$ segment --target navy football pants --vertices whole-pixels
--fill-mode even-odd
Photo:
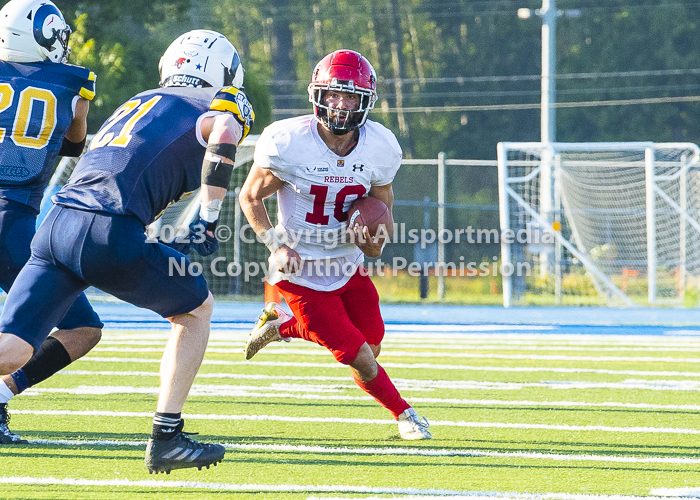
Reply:
[[[147,243],[143,225],[136,217],[78,210],[54,205],[40,226],[31,246],[31,259],[18,275],[16,284],[9,292],[0,319],[0,332],[11,333],[25,340],[37,349],[53,328],[87,287],[93,286],[129,303],[152,310],[164,317],[169,317],[190,312],[203,304],[208,295],[207,283],[202,276],[172,272],[172,258],[179,263],[184,259],[188,270],[190,261],[180,253],[160,243]]]
[[[5,292],[9,292],[19,273],[30,257],[31,253],[30,247],[35,231],[37,213],[34,209],[18,202],[0,199],[0,286]],[[63,317],[53,326],[68,330],[83,327],[103,328],[103,324],[92,308],[84,294],[79,294]]]

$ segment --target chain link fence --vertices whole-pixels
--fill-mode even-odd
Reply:
[[[369,269],[384,301],[416,301],[422,299],[460,303],[500,303],[500,277],[493,275],[493,266],[499,255],[499,246],[493,235],[499,229],[497,179],[497,165],[495,160],[467,160],[447,159],[441,154],[437,158],[404,160],[393,183],[395,198],[393,213],[396,225],[392,239],[379,259],[367,259],[366,265]],[[214,256],[203,257],[193,252],[188,257],[206,278],[212,293],[220,299],[261,300],[264,293],[264,281],[269,253],[265,246],[258,242],[241,211],[236,197],[251,168],[256,137],[250,137],[239,147],[234,173],[221,211],[220,225],[229,228],[230,232],[219,233],[220,249]],[[40,219],[51,206],[50,198],[68,179],[76,163],[75,159],[66,158],[59,165],[46,192]],[[163,220],[172,220],[200,203],[195,195],[166,209]],[[265,201],[272,223],[276,223],[276,196]],[[488,240],[484,237],[477,242],[477,230],[492,235]],[[100,291],[89,289],[90,296],[99,297]]]

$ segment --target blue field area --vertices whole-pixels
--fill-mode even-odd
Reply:
[[[565,307],[522,307],[508,308],[489,306],[393,305],[381,305],[382,312],[386,325],[443,325],[439,330],[445,333],[469,332],[468,325],[492,325],[490,330],[475,329],[483,333],[490,331],[501,333],[508,331],[526,333],[577,334],[658,335],[679,335],[700,336],[700,309],[676,308],[629,308]],[[168,328],[169,323],[154,312],[121,302],[93,301],[92,304],[107,328]],[[261,311],[263,303],[217,301],[211,323],[214,329],[252,326]],[[517,326],[528,327],[521,331]]]
[[[501,307],[472,306],[406,305],[382,305],[382,312],[389,331],[397,326],[404,325],[411,331],[422,325],[440,325],[439,332],[444,333],[488,332],[501,333],[510,332],[517,333],[564,334],[596,335],[605,334],[628,335],[677,335],[700,336],[700,309],[644,308],[616,309],[612,308],[576,308],[522,307],[506,309]],[[153,312],[120,302],[92,302],[107,328],[168,328],[169,323]],[[212,322],[213,329],[240,328],[251,327],[261,310],[263,303],[242,303],[219,301],[215,306]],[[468,327],[475,326],[473,330]]]

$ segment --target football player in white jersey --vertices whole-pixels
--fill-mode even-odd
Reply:
[[[301,338],[327,347],[339,362],[350,366],[356,383],[391,412],[398,421],[400,436],[405,439],[430,439],[429,423],[407,404],[377,361],[384,333],[384,324],[380,314],[378,293],[363,267],[364,255],[375,257],[381,255],[383,238],[371,238],[366,227],[352,227],[354,238],[347,238],[347,213],[351,203],[359,197],[368,196],[382,200],[391,211],[393,200],[392,181],[401,163],[402,151],[392,131],[366,118],[376,101],[376,73],[367,59],[355,51],[339,50],[324,57],[315,67],[308,90],[314,113],[273,123],[264,130],[256,145],[253,165],[239,196],[241,207],[249,222],[271,252],[269,283],[278,289],[293,312],[293,317],[273,302],[267,303],[246,345],[245,354],[249,360],[269,342]],[[274,228],[262,200],[277,192],[279,225]]]

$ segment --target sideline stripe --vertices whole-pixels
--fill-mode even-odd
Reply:
[[[700,411],[700,405],[669,405],[645,403],[634,403],[604,402],[598,403],[567,401],[494,400],[489,399],[485,400],[448,398],[431,398],[411,397],[407,400],[414,403],[485,406],[526,406],[549,407],[565,407],[616,408],[685,411]],[[230,397],[253,398],[270,398],[320,400],[362,401],[375,401],[371,396],[357,396],[277,393],[273,392],[259,392],[238,386],[228,386],[236,389],[215,391],[203,389],[201,387],[216,388],[222,386],[200,386],[194,385],[189,395],[194,396],[204,396],[225,395]],[[33,388],[27,389],[23,394],[27,396],[39,396],[45,393],[67,393],[85,395],[100,395],[138,393],[149,394],[158,394],[159,388],[128,388],[116,386],[107,386],[102,393],[93,386],[81,386],[75,389]],[[280,387],[271,387],[270,390],[280,390]],[[254,388],[258,390],[263,390],[267,387]]]
[[[450,365],[423,363],[401,363],[381,362],[382,367],[403,369],[457,370],[476,371],[517,372],[588,373],[606,374],[617,375],[663,376],[700,377],[700,372],[668,371],[651,371],[575,368],[529,367],[489,366]],[[289,367],[310,368],[325,368],[346,369],[346,366],[336,362],[322,363],[270,361],[238,361],[210,360],[206,359],[201,364],[206,365],[241,366]],[[100,357],[88,355],[75,362],[91,362],[138,363],[160,363],[161,358],[138,358]]]
[[[435,421],[430,423],[431,426],[437,426],[475,428],[525,429],[540,430],[583,431],[634,433],[683,434],[690,435],[700,435],[700,430],[685,428],[628,427],[592,426],[513,423],[449,421]],[[311,417],[292,417],[272,415],[228,415],[206,414],[183,414],[182,417],[197,420],[267,421],[307,423],[337,423],[387,425],[396,425],[396,421],[390,420],[362,419]],[[13,410],[12,414],[43,415],[101,416],[108,417],[135,417],[152,418],[154,413],[146,412],[114,412],[90,410],[77,411],[59,410]]]
[[[457,457],[477,458],[481,457],[500,458],[517,458],[541,460],[570,461],[626,463],[631,463],[700,464],[700,458],[666,457],[646,457],[597,455],[562,454],[518,451],[508,452],[494,452],[478,450],[451,449],[411,448],[376,448],[370,447],[358,448],[293,445],[222,443],[226,449],[238,451],[263,451],[278,452],[345,455],[349,454],[378,456]],[[73,446],[116,446],[146,448],[146,441],[94,440],[43,440],[30,440],[30,444]]]

